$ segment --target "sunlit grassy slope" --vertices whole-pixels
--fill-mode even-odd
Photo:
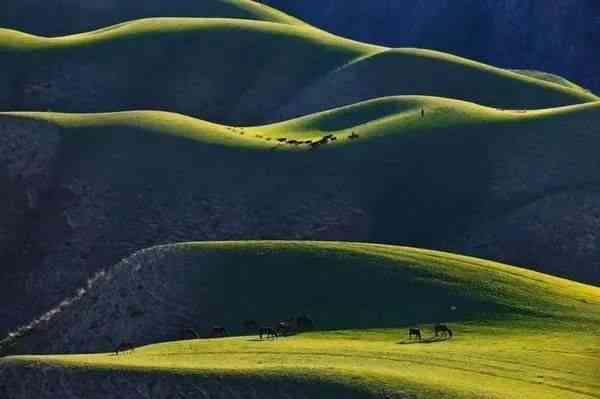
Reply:
[[[42,34],[60,32],[64,34],[81,32],[104,26],[113,25],[124,21],[149,17],[174,17],[235,18],[256,20],[296,25],[306,25],[302,21],[266,5],[250,0],[204,0],[200,1],[174,0],[170,1],[168,5],[160,0],[146,0],[142,3],[123,2],[118,0],[105,0],[100,4],[96,4],[74,0],[56,0],[52,9],[45,8],[43,4],[36,1],[5,0],[6,11],[0,16],[0,26]]]
[[[272,150],[275,144],[278,150],[288,151],[307,150],[309,145],[288,145],[278,142],[279,138],[316,141],[328,134],[333,134],[340,139],[320,148],[337,148],[359,143],[348,138],[351,133],[359,133],[360,143],[368,142],[387,137],[398,139],[411,133],[428,133],[439,129],[460,127],[466,136],[468,129],[476,128],[484,124],[490,124],[490,129],[522,124],[566,119],[572,117],[596,115],[600,109],[600,102],[549,109],[533,110],[503,110],[452,99],[421,96],[399,96],[375,99],[274,124],[251,127],[238,127],[217,124],[178,114],[159,111],[129,111],[110,113],[82,114],[43,112],[1,112],[0,117],[6,117],[42,121],[54,124],[68,130],[84,132],[88,129],[105,129],[107,135],[111,128],[140,129],[147,132],[168,135],[195,140],[201,143]]]
[[[541,108],[594,101],[598,98],[585,90],[497,68],[439,52],[415,49],[391,50],[338,37],[308,26],[235,19],[153,18],[128,22],[91,32],[53,38],[46,38],[9,30],[0,30],[0,56],[5,67],[0,86],[5,88],[0,100],[10,109],[81,112],[118,111],[136,108],[174,111],[215,121],[249,124],[311,113],[376,97],[406,94],[432,95],[460,99],[502,108]]]
[[[476,214],[497,218],[558,190],[580,189],[597,178],[597,164],[594,150],[599,137],[597,127],[600,122],[600,102],[543,110],[501,110],[456,100],[428,97],[409,96],[377,99],[275,124],[245,128],[219,125],[176,114],[152,111],[142,111],[102,114],[3,113],[0,118],[44,121],[59,126],[68,144],[61,157],[76,169],[84,162],[79,157],[93,148],[103,149],[93,158],[97,163],[93,168],[108,170],[120,167],[110,155],[124,151],[124,146],[138,147],[136,152],[127,151],[130,167],[160,146],[162,155],[154,164],[172,167],[177,164],[175,142],[192,139],[196,145],[186,146],[186,151],[196,155],[190,168],[212,169],[211,176],[202,176],[203,181],[218,184],[228,165],[242,170],[266,167],[284,171],[300,188],[307,177],[328,170],[353,185],[353,194],[371,214],[373,222],[368,239],[379,242],[404,243],[425,247],[439,245],[440,239],[461,234]],[[591,282],[597,281],[597,267],[587,262],[572,264],[557,263],[541,252],[527,260],[540,270]],[[268,191],[272,180],[266,177],[253,182],[252,187],[259,192]],[[337,139],[312,150],[309,141],[314,143],[330,133]],[[507,176],[507,164],[514,172]],[[149,178],[158,172],[148,170]]]
[[[382,389],[417,394],[419,398],[552,398],[592,398],[600,395],[598,380],[600,325],[600,289],[493,262],[438,252],[391,246],[352,243],[286,242],[231,242],[227,243],[192,243],[147,250],[156,252],[156,261],[124,264],[117,274],[141,282],[146,274],[150,280],[160,264],[174,267],[162,282],[173,289],[183,289],[180,273],[185,271],[187,284],[191,287],[197,280],[219,297],[226,291],[225,301],[208,313],[222,313],[228,321],[244,320],[250,308],[261,309],[264,314],[273,315],[309,307],[320,329],[325,330],[272,341],[258,341],[252,335],[213,340],[191,340],[146,346],[126,355],[103,354],[6,358],[3,365],[54,365],[59,367],[97,369],[110,374],[132,369],[150,375],[165,373],[195,374],[202,377],[237,378],[302,378],[315,383],[332,382],[378,395]],[[432,321],[449,322],[456,335],[452,340],[429,340]],[[408,341],[406,327],[420,325],[424,330],[426,344]],[[180,269],[181,258],[187,258],[185,269]]]
[[[510,71],[539,79],[548,81],[554,83],[561,84],[567,87],[582,90],[586,90],[586,89],[567,79],[557,75],[541,71],[534,70],[518,69],[513,69]]]

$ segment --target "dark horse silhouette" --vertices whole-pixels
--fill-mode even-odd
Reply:
[[[116,348],[115,351],[115,355],[120,355],[118,354],[122,352],[126,352],[130,351],[133,352],[135,349],[135,345],[132,343],[127,341],[123,341],[125,342],[121,342]]]
[[[308,316],[306,314],[302,314],[296,318],[296,325],[298,330],[301,331],[313,330],[314,328],[314,323],[312,319]]]
[[[271,338],[276,339],[279,335],[276,329],[272,327],[263,327],[259,328],[259,336],[262,341],[264,335],[266,339]]]
[[[211,338],[220,338],[225,337],[227,336],[227,332],[225,328],[220,326],[214,326],[211,332]]]
[[[294,328],[291,321],[282,321],[278,323],[276,330],[279,336],[285,336],[292,335],[294,332]]]
[[[445,325],[441,324],[438,324],[434,326],[434,334],[436,337],[441,336],[443,336],[451,338],[453,337],[453,334],[451,330]]]
[[[410,328],[409,331],[409,338],[410,340],[413,336],[414,337],[419,340],[423,339],[422,338],[421,331],[419,328]]]

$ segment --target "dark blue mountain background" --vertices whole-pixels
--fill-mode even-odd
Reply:
[[[561,75],[596,92],[600,92],[600,0],[350,0],[266,0],[261,1],[329,31],[358,40],[376,43],[392,47],[420,47],[440,50],[503,67],[525,69],[537,69]]]

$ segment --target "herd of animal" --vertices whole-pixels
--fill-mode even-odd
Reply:
[[[436,324],[433,328],[434,333],[434,337],[441,337],[452,338],[453,334],[452,330],[446,325],[442,324]],[[409,328],[409,340],[412,339],[422,340],[422,333],[420,328]]]
[[[338,140],[338,137],[332,134],[328,134],[324,136],[317,140],[302,140],[290,139],[283,137],[273,139],[256,133],[255,137],[269,141],[275,140],[279,143],[278,145],[284,144],[297,146],[300,145],[308,145],[310,150],[315,150],[321,146]],[[243,128],[228,127],[227,129],[233,132],[236,132],[241,135],[245,135],[245,132]],[[360,136],[356,133],[351,131],[351,134],[346,137],[350,140],[357,140]],[[274,150],[277,146],[273,148]]]
[[[313,320],[305,314],[299,316],[281,321],[275,325],[262,326],[254,320],[247,320],[242,323],[243,328],[246,334],[256,332],[260,340],[267,339],[273,339],[293,335],[297,333],[313,330],[315,327]],[[444,324],[437,324],[433,326],[434,338],[442,337],[443,338],[452,338],[454,334],[450,328]],[[135,345],[129,341],[124,341],[117,346],[114,352],[117,355],[135,350]],[[213,326],[209,334],[209,338],[222,338],[228,335],[226,328],[221,326]],[[410,328],[408,332],[409,340],[415,339],[420,341],[424,338],[420,328]],[[201,337],[192,330],[197,339]]]
[[[293,335],[300,332],[312,331],[315,327],[313,320],[307,314],[302,314],[296,317],[291,317],[285,320],[279,322],[274,325],[262,326],[255,320],[247,320],[242,323],[243,330],[246,334],[257,333],[260,339],[275,339],[279,337],[283,337]],[[130,341],[124,341],[115,348],[114,354],[118,355],[121,353],[134,352],[136,345]],[[228,334],[227,330],[224,326],[214,325],[210,331],[208,338],[225,338]],[[191,332],[195,338],[201,338],[199,334],[193,329],[187,328],[184,332]]]
[[[246,333],[258,332],[259,337],[262,341],[263,338],[274,338],[292,335],[298,332],[310,331],[314,329],[314,321],[308,316],[302,313],[302,315],[281,321],[275,325],[262,326],[254,320],[247,320],[243,322],[243,328]],[[227,330],[221,326],[213,326],[210,336],[212,338],[221,338],[227,336]]]

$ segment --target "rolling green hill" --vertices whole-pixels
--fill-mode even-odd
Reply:
[[[97,112],[151,109],[177,112],[221,123],[250,125],[285,119],[378,97],[410,94],[431,95],[460,99],[503,108],[541,108],[597,101],[597,97],[585,90],[501,69],[442,53],[413,49],[389,49],[347,40],[307,26],[236,19],[154,18],[128,22],[91,32],[60,37],[47,38],[4,29],[0,31],[0,60],[5,66],[0,82],[0,107],[5,110],[83,112]]]
[[[513,69],[512,71],[518,73],[531,77],[548,81],[554,83],[562,84],[567,87],[582,90],[587,90],[579,85],[569,80],[558,75],[540,71],[534,70],[517,69]]]
[[[11,284],[2,291],[5,329],[23,324],[65,298],[94,273],[139,248],[183,240],[248,239],[297,239],[375,241],[449,250],[503,261],[540,271],[595,284],[599,282],[600,260],[594,244],[599,225],[598,188],[599,162],[595,152],[599,139],[600,102],[540,111],[504,111],[455,100],[427,97],[392,97],[365,102],[277,124],[245,128],[218,125],[175,114],[147,111],[108,114],[0,113],[0,159],[5,166],[7,194],[3,198],[1,231],[4,235],[3,273]],[[292,142],[315,142],[332,133],[337,139],[317,148]]]
[[[600,204],[600,97],[562,77],[535,70],[509,70],[431,50],[407,48],[392,49],[335,36],[252,0],[145,1],[137,2],[57,0],[47,15],[36,13],[37,1],[8,2],[0,19],[0,259],[0,355],[19,355],[0,358],[0,398],[22,399],[136,397],[148,398],[339,397],[386,399],[600,398],[600,287]],[[277,340],[260,340],[241,323],[249,318],[268,326],[303,313],[311,314],[317,329]],[[433,324],[446,322],[456,334],[450,338],[433,337]],[[119,356],[111,352],[119,343],[134,341],[137,350]],[[216,325],[228,328],[228,338],[204,339]],[[406,333],[420,326],[426,339],[416,342]],[[73,20],[57,27],[48,22],[68,16]]]
[[[101,4],[93,1],[63,0],[53,0],[53,7],[47,7],[35,0],[6,0],[5,5],[5,11],[0,16],[0,26],[47,36],[56,36],[83,32],[131,20],[152,17],[192,17],[215,18],[238,18],[296,25],[307,25],[301,21],[275,9],[254,1],[244,0],[204,0],[200,1],[172,0],[167,4],[160,0],[131,1],[126,3],[116,0],[104,0]]]
[[[262,397],[275,397],[283,391],[293,395],[311,392],[309,386],[330,398],[341,394],[379,398],[382,390],[422,398],[588,398],[600,395],[597,381],[600,310],[600,289],[493,262],[439,252],[372,244],[324,242],[220,242],[176,244],[142,250],[109,270],[78,299],[41,326],[45,334],[38,344],[39,351],[108,351],[117,343],[127,339],[140,343],[182,339],[187,327],[205,333],[216,323],[227,327],[233,335],[241,334],[243,321],[250,318],[269,324],[301,312],[309,312],[319,331],[273,341],[259,341],[252,335],[224,339],[179,341],[146,346],[126,355],[102,354],[63,356],[22,356],[0,360],[0,381],[8,392],[18,393],[29,387],[54,386],[54,395],[65,393],[93,398],[119,385],[121,394],[135,392],[135,387],[157,393],[179,388],[200,387],[211,395],[234,395],[252,390]],[[450,340],[429,339],[433,322],[447,322],[456,335]],[[406,328],[421,325],[427,338],[422,344],[408,340]],[[35,332],[25,339],[37,340]],[[40,390],[40,398],[50,397]],[[20,379],[10,378],[18,372]]]

